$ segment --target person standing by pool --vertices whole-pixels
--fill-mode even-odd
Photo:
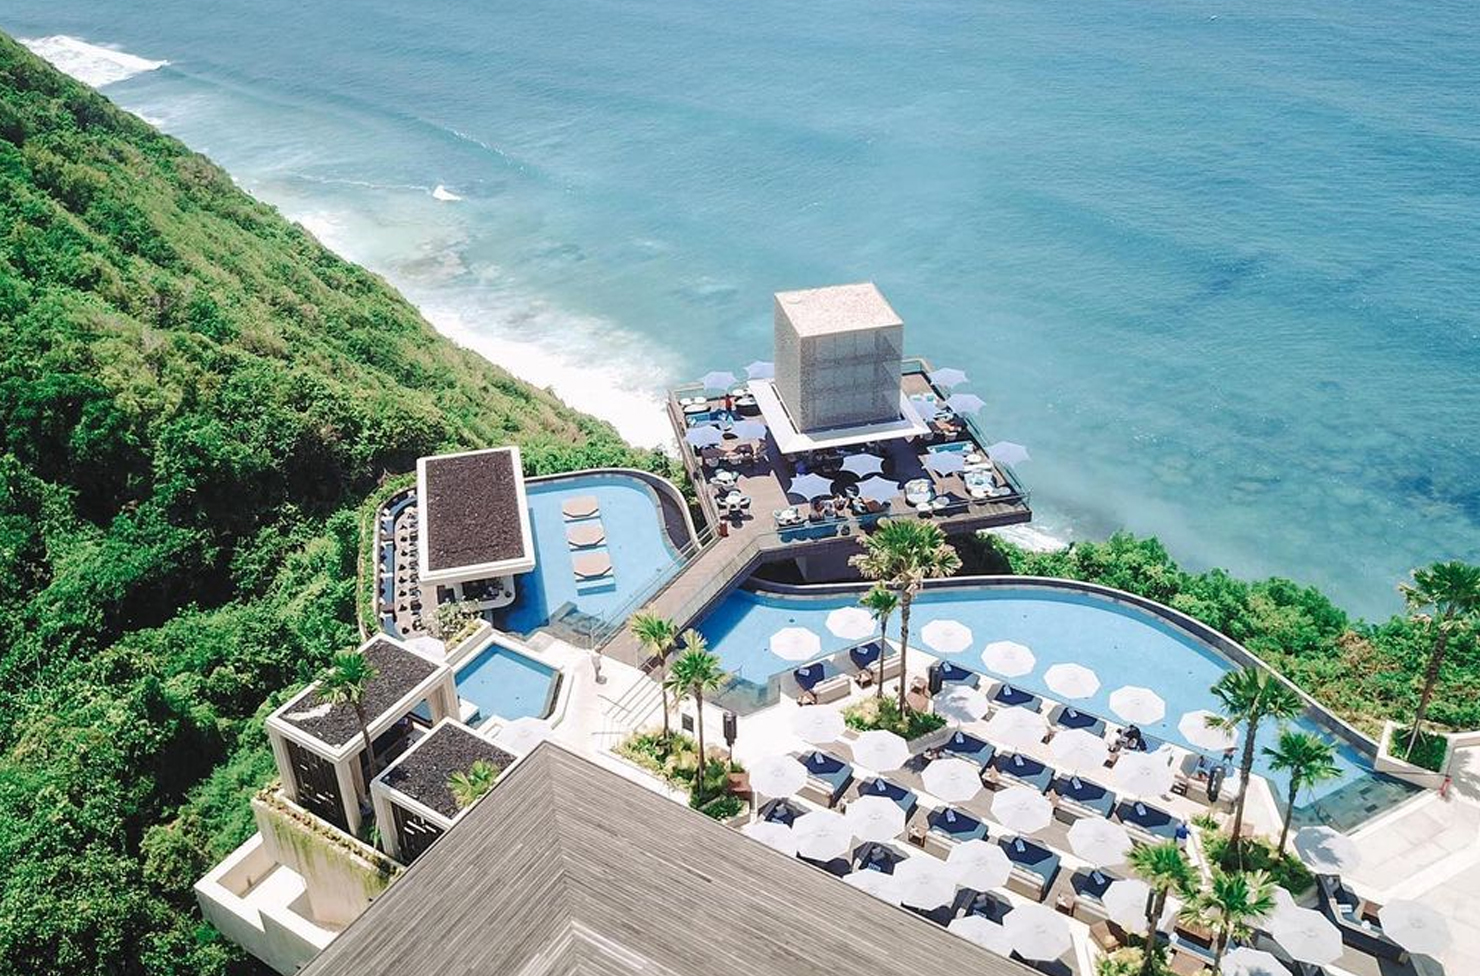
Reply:
[[[604,683],[601,672],[602,660],[602,656],[599,650],[595,649],[591,649],[588,653],[592,668],[594,679],[597,684]]]

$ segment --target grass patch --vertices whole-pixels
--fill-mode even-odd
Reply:
[[[858,731],[881,729],[896,733],[907,740],[913,740],[943,728],[946,724],[946,718],[935,713],[911,711],[901,716],[897,700],[887,696],[882,698],[871,697],[845,708],[843,712],[845,723],[848,727]]]
[[[1210,832],[1203,835],[1204,847],[1209,859],[1226,871],[1241,870],[1264,870],[1274,882],[1298,897],[1313,885],[1314,879],[1307,867],[1290,853],[1279,854],[1272,843],[1261,838],[1246,838],[1235,852],[1228,833]]]
[[[1390,754],[1425,769],[1437,772],[1442,771],[1448,745],[1447,737],[1420,729],[1419,736],[1411,753],[1405,755],[1411,727],[1396,726],[1389,747]]]

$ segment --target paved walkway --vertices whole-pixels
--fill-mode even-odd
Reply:
[[[1352,836],[1362,848],[1364,863],[1347,878],[1359,892],[1382,903],[1396,898],[1415,899],[1433,908],[1447,919],[1453,939],[1450,947],[1435,960],[1415,959],[1420,973],[1465,976],[1480,974],[1480,747],[1458,750],[1453,765],[1454,783],[1446,798],[1430,791],[1356,831]]]

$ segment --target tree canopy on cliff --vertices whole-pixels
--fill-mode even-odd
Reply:
[[[359,507],[384,473],[406,471],[417,456],[442,449],[520,442],[533,473],[587,463],[663,463],[629,451],[610,429],[444,340],[381,279],[331,254],[300,228],[237,189],[225,171],[0,36],[0,715],[0,973],[215,973],[250,964],[201,923],[190,894],[191,881],[251,830],[247,798],[272,773],[260,721],[276,695],[318,671],[333,652],[352,643]]]

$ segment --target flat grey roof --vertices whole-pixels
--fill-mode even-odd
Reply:
[[[387,640],[376,638],[366,643],[361,649],[367,661],[375,670],[375,675],[366,685],[362,704],[368,720],[372,724],[436,671],[438,666],[426,659]],[[326,705],[316,690],[310,692],[278,713],[281,719],[331,747],[339,748],[361,733],[354,709],[350,704]]]
[[[738,971],[754,976],[796,976],[813,972],[909,976],[940,972],[1022,976],[1033,971],[967,942],[913,913],[886,905],[872,897],[547,741],[541,744],[302,971],[303,976],[444,976],[450,974],[706,975]]]
[[[527,558],[530,554],[522,479],[515,452],[507,447],[491,450],[426,458],[424,464],[425,475],[419,499],[421,530],[425,537],[426,569],[435,572],[500,563]]]
[[[800,336],[813,336],[842,332],[902,325],[901,319],[873,282],[865,282],[775,293],[774,297],[779,308]]]

